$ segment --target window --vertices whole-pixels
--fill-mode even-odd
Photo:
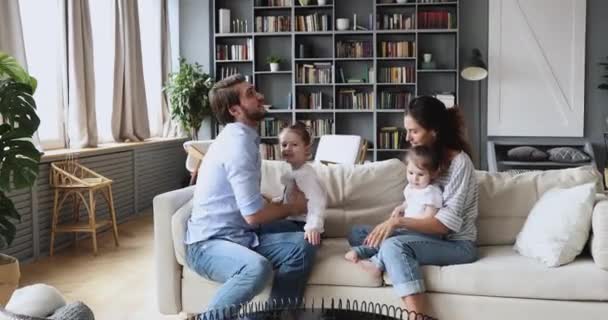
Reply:
[[[92,33],[95,77],[95,104],[99,143],[105,143],[114,141],[111,128],[112,118],[113,100],[115,45],[115,10],[114,1],[89,1]]]
[[[63,56],[62,51],[66,47],[61,37],[61,16],[59,1],[19,0],[20,9],[27,62],[28,72],[37,79],[38,84],[34,96],[37,106],[37,112],[41,120],[38,132],[42,144],[45,149],[64,148],[62,94],[65,71],[61,69]]]

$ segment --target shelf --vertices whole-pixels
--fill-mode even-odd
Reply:
[[[312,62],[316,61],[323,62],[332,61],[335,59],[331,57],[328,58],[295,58],[294,61],[297,62]]]
[[[456,72],[459,70],[453,69],[418,69],[417,72],[426,73],[447,73]]]
[[[255,74],[266,75],[283,74],[290,74],[293,72],[289,70],[284,70],[286,71],[255,71]]]
[[[417,84],[415,83],[377,83],[378,86],[414,86]]]
[[[425,7],[434,6],[451,6],[456,5],[459,3],[456,1],[451,1],[449,2],[428,3],[419,3],[416,5]]]
[[[405,152],[408,150],[406,149],[376,149],[376,151],[381,152]]]
[[[290,37],[292,33],[293,32],[289,31],[287,32],[256,32],[252,34],[256,36],[257,37]]]
[[[380,113],[403,113],[406,111],[402,109],[377,109],[377,112]]]
[[[254,61],[250,60],[216,60],[216,63],[251,63]]]
[[[337,83],[334,85],[341,87],[358,86],[372,86],[375,84],[373,83]]]
[[[348,35],[371,35],[373,34],[373,30],[339,30],[335,31],[336,36],[337,35],[343,35],[341,34]]]
[[[378,57],[377,60],[382,61],[391,61],[408,60],[416,60],[416,57]]]
[[[294,110],[290,109],[271,109],[266,111],[270,114],[285,113],[290,113]]]
[[[333,8],[333,4],[328,4],[324,5],[317,5],[299,6],[297,5],[293,7],[297,10],[302,9],[302,10],[311,9],[331,9]]]
[[[260,136],[260,139],[278,139],[278,136]]]
[[[372,57],[364,57],[360,58],[335,58],[336,61],[373,61],[374,58]]]
[[[377,3],[376,6],[379,7],[415,7],[416,5],[416,3],[402,3],[404,4],[396,3]]]
[[[216,33],[215,36],[217,38],[223,38],[240,37],[251,37],[252,35],[252,33]]]
[[[282,11],[291,10],[292,6],[254,6],[254,10],[273,10]]]
[[[528,161],[530,162],[522,161],[498,161],[499,165],[511,166],[512,167],[518,166],[523,167],[564,167],[562,168],[571,167],[577,167],[582,165],[589,164],[587,162],[583,163],[563,163],[547,161],[540,161],[536,162]]]
[[[304,87],[305,86],[318,87],[323,86],[328,87],[326,86],[331,86],[335,85],[333,83],[325,84],[318,84],[300,83],[295,83],[295,86],[300,86]]]
[[[417,32],[420,33],[426,33],[430,34],[437,33],[451,33],[456,34],[458,31],[458,29],[417,29]]]
[[[333,113],[334,111],[334,109],[295,109],[296,113]]]
[[[336,109],[335,112],[338,113],[373,113],[374,110],[372,109]]]
[[[375,33],[382,35],[383,34],[414,34],[416,33],[416,29],[406,29],[388,30],[382,29],[384,30],[379,30]]]
[[[323,35],[333,35],[333,31],[297,31],[293,33],[296,35],[304,35],[308,36]]]

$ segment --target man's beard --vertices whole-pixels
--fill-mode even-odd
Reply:
[[[248,120],[253,121],[259,122],[265,118],[266,114],[266,110],[264,109],[260,111],[259,110],[253,111],[246,110],[245,108],[242,108],[242,110],[245,116]]]

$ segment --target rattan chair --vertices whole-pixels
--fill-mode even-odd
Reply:
[[[113,230],[115,245],[119,247],[118,233],[116,219],[116,215],[112,197],[111,180],[85,167],[73,160],[64,161],[51,163],[50,178],[50,184],[53,189],[54,195],[50,247],[50,256],[53,256],[54,246],[54,242],[56,233],[65,232],[75,233],[73,241],[77,241],[77,233],[83,232],[91,234],[94,253],[96,256],[98,249],[96,236],[97,230],[106,226],[110,226]],[[61,209],[65,202],[71,196],[73,200],[73,222],[58,224]],[[100,193],[107,203],[110,215],[110,219],[104,220],[97,220],[95,215],[97,206],[96,197]],[[88,215],[88,221],[80,222],[80,204],[84,205]]]

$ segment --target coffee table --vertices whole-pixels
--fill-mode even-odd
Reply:
[[[198,320],[437,320],[434,318],[413,312],[409,312],[401,308],[377,303],[350,301],[352,300],[332,299],[327,301],[323,300],[319,303],[312,302],[308,304],[304,303],[285,302],[279,303],[252,303],[245,305],[240,308],[226,308],[222,310],[216,310],[200,316]]]

